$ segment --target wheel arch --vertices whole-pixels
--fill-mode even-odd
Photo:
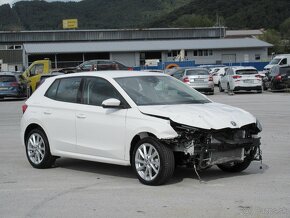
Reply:
[[[32,124],[29,124],[25,130],[24,135],[24,145],[26,140],[26,139],[30,131],[32,131],[34,129],[38,129],[42,130],[45,135],[47,136],[44,130],[40,125],[35,123],[30,123]]]
[[[132,158],[134,149],[138,142],[142,139],[148,137],[152,137],[157,139],[156,135],[152,134],[154,133],[146,132],[141,132],[137,134],[136,134],[131,141],[130,146],[130,164],[132,164]]]

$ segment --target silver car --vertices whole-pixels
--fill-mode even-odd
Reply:
[[[212,76],[209,74],[209,70],[208,70],[204,68],[181,68],[183,69],[178,69],[170,75],[182,81],[187,84],[191,87],[201,92],[208,94],[214,94],[214,85]]]

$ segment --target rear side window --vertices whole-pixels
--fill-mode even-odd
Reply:
[[[198,75],[209,75],[209,72],[206,70],[187,70],[186,73],[187,76],[190,76],[195,75],[193,76]]]
[[[49,88],[46,93],[45,96],[52,99],[55,99],[57,90],[60,80],[56,80]]]
[[[82,78],[80,77],[76,77],[72,78],[65,78],[57,80],[51,85],[47,92],[45,96],[56,100],[66,102],[77,103],[77,99],[78,93],[80,86]]]
[[[15,76],[1,75],[0,76],[0,82],[16,82],[16,80]]]

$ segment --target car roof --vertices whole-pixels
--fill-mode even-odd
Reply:
[[[57,78],[63,78],[79,76],[91,76],[109,78],[116,78],[140,76],[168,76],[168,75],[161,73],[154,72],[136,71],[125,71],[117,70],[113,70],[111,71],[95,71],[83,72],[68,74],[57,76]]]

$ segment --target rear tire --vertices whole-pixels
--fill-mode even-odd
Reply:
[[[175,161],[173,151],[158,141],[154,138],[150,137],[146,137],[138,142],[134,149],[132,159],[132,166],[140,182],[147,185],[160,185],[166,183],[172,176],[174,172],[175,166]]]
[[[31,130],[25,139],[25,143],[26,151],[27,158],[30,164],[35,168],[41,169],[46,168],[50,168],[54,163],[56,159],[56,157],[51,155],[50,150],[49,143],[47,138],[43,130],[39,128],[38,128]]]

